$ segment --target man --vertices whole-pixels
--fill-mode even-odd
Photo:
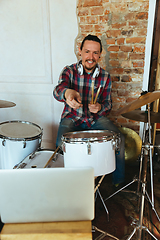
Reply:
[[[119,130],[107,117],[107,116],[111,110],[112,105],[111,94],[111,79],[109,74],[103,69],[99,66],[98,61],[101,55],[102,50],[102,46],[101,41],[97,36],[93,35],[89,35],[84,38],[81,44],[79,51],[81,58],[80,62],[65,67],[62,72],[60,76],[58,84],[55,88],[53,92],[54,97],[59,101],[64,102],[65,106],[62,114],[57,136],[56,147],[61,146],[61,138],[64,133],[71,132],[87,130],[108,130],[113,131],[120,134],[121,138],[120,149],[116,154],[116,169],[113,174],[113,183],[116,185],[124,181],[124,167],[125,163],[124,154],[124,148],[125,140],[123,134]],[[96,97],[97,90],[99,93],[96,102],[91,101]]]

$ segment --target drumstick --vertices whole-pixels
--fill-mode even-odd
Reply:
[[[94,105],[96,103],[97,99],[98,96],[101,88],[101,85],[100,85],[96,94],[95,100],[94,101]]]
[[[95,187],[94,192],[95,193],[99,187],[105,176],[106,175],[103,175],[98,183],[99,184]]]
[[[92,80],[92,97],[91,104],[93,104],[94,92],[94,80]]]
[[[48,161],[45,165],[44,168],[48,167],[47,166],[51,161],[59,149],[61,145],[57,147],[57,148],[52,155]]]

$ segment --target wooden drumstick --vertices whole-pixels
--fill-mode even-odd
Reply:
[[[101,88],[101,85],[100,85],[96,94],[95,100],[94,101],[94,105],[96,103],[97,99],[98,96]]]
[[[106,175],[103,175],[97,185],[94,190],[94,194],[96,192],[99,187],[105,176]]]
[[[91,104],[93,104],[94,94],[94,80],[92,80],[92,95]]]
[[[47,166],[52,160],[55,155],[59,149],[61,145],[57,147],[57,148],[52,155],[48,161],[45,165],[44,168],[48,167]]]

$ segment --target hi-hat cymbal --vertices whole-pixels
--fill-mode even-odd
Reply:
[[[117,111],[117,114],[121,114],[132,111],[139,108],[144,105],[148,105],[147,104],[152,102],[158,99],[160,99],[160,90],[156,90],[158,91],[150,92],[149,92],[141,96],[136,100],[122,108]]]
[[[147,123],[148,121],[148,113],[147,111],[136,110],[122,114],[123,117],[133,120],[141,122],[143,122]],[[160,123],[160,113],[152,112],[150,112],[150,123]]]
[[[13,107],[17,105],[15,103],[3,100],[0,100],[0,108],[4,108]]]
[[[137,159],[141,152],[142,145],[142,141],[140,137],[134,130],[128,128],[122,127],[118,129],[123,133],[123,134],[125,137],[125,161],[130,162],[128,161],[133,161],[137,160]]]

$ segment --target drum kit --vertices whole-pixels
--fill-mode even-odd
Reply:
[[[37,125],[29,122],[13,121],[5,122],[0,124],[0,145],[1,163],[0,168],[25,168],[48,167],[79,167],[90,166],[94,168],[95,178],[101,176],[100,180],[95,188],[95,192],[99,194],[108,216],[108,211],[104,202],[136,181],[138,182],[137,193],[139,196],[140,207],[139,214],[139,222],[134,221],[135,227],[133,231],[127,239],[130,240],[137,231],[137,239],[141,240],[142,230],[147,231],[154,239],[158,240],[149,230],[149,229],[142,224],[143,218],[145,197],[146,195],[159,221],[160,219],[154,207],[152,159],[153,146],[151,138],[151,123],[156,123],[160,122],[160,113],[151,112],[150,108],[150,104],[160,98],[160,90],[143,94],[136,100],[120,109],[117,111],[117,115],[121,115],[126,118],[140,122],[144,122],[144,126],[142,139],[138,136],[138,143],[136,146],[136,158],[140,155],[139,177],[131,182],[104,200],[100,194],[99,187],[105,175],[114,171],[116,167],[115,164],[115,152],[119,147],[120,136],[119,135],[107,130],[102,131],[98,130],[74,132],[67,133],[62,136],[62,145],[63,155],[58,153],[59,147],[54,151],[40,148],[42,135],[42,129]],[[151,190],[151,199],[146,190],[146,183],[148,159],[150,164]],[[121,128],[122,134],[131,135],[130,140],[137,138],[136,132],[129,130],[125,128]],[[0,108],[5,107],[12,107],[16,105],[11,102],[4,101],[0,101]],[[142,111],[138,109],[145,105],[147,106],[147,111]],[[13,157],[13,152],[18,152],[17,148],[21,149],[17,155]],[[125,153],[125,157],[131,158],[128,153]],[[147,128],[149,136],[147,139],[146,135]],[[104,232],[104,237],[107,235]]]
[[[122,116],[135,121],[144,122],[144,125],[142,139],[142,144],[140,156],[139,174],[137,179],[135,178],[128,184],[117,191],[106,199],[105,201],[109,199],[133,183],[137,181],[138,182],[137,187],[137,191],[135,192],[139,198],[139,220],[134,219],[131,225],[135,226],[132,232],[126,240],[130,240],[133,237],[136,232],[137,234],[137,240],[140,240],[142,235],[142,230],[146,231],[150,236],[156,240],[158,240],[150,231],[147,227],[143,225],[144,203],[145,199],[149,199],[148,200],[159,222],[160,218],[154,207],[154,201],[153,178],[153,166],[152,162],[153,148],[154,148],[151,134],[152,128],[151,123],[160,123],[160,113],[151,112],[151,108],[150,104],[156,100],[160,99],[160,91],[158,90],[156,91],[143,94],[136,100],[122,108],[117,111],[117,114],[121,114]],[[148,162],[149,161],[150,173],[151,195],[151,199],[146,189],[147,183],[147,176]],[[147,109],[145,112],[138,109],[143,106],[146,105]]]

